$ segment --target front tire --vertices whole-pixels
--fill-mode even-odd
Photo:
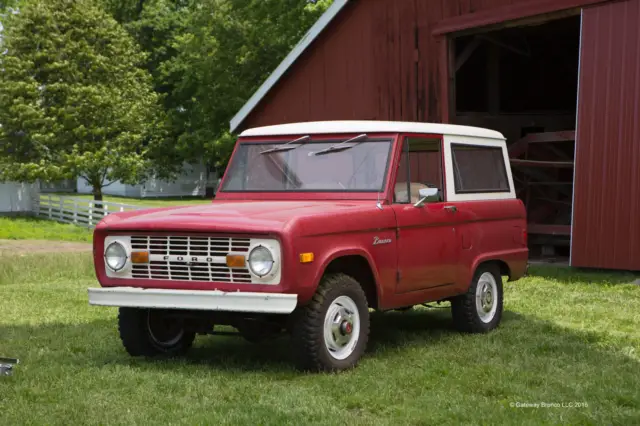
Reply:
[[[366,349],[368,341],[370,323],[368,306],[365,293],[357,281],[348,275],[339,273],[325,276],[309,304],[301,308],[297,313],[296,320],[293,326],[293,340],[298,364],[301,369],[316,372],[332,372],[341,371],[355,367],[359,362]]]
[[[485,333],[497,328],[501,321],[503,310],[503,286],[499,268],[491,263],[479,267],[475,273],[468,291],[463,295],[455,297],[451,303],[452,314],[454,326],[462,332],[475,333]]]
[[[120,308],[118,319],[120,336],[124,347],[131,356],[139,356],[152,357],[160,355],[176,356],[184,354],[190,349],[195,338],[195,333],[185,329],[183,321],[178,318],[171,316],[165,311],[153,309]]]

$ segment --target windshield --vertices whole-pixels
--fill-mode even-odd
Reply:
[[[384,187],[392,140],[372,139],[361,137],[350,143],[347,139],[315,142],[309,138],[303,138],[293,143],[288,141],[261,143],[240,143],[228,170],[222,190],[228,192],[257,191],[277,192],[296,191],[316,192],[320,191],[381,192]]]

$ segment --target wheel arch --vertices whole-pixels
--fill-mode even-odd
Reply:
[[[315,283],[316,289],[324,275],[334,273],[343,273],[352,277],[360,284],[365,293],[369,307],[377,309],[379,305],[379,301],[382,295],[376,270],[370,257],[366,252],[355,250],[351,250],[334,253],[326,260]]]
[[[495,265],[499,270],[501,276],[505,276],[511,279],[512,275],[511,267],[509,265],[506,261],[498,257],[490,257],[477,258],[469,272],[469,278],[464,282],[469,283],[475,274],[478,269],[484,266],[489,265]]]

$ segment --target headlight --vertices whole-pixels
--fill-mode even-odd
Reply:
[[[112,271],[117,272],[121,270],[126,265],[127,257],[126,250],[123,245],[117,242],[112,242],[107,248],[105,252],[105,260],[107,265]]]
[[[249,266],[252,272],[256,275],[260,277],[266,276],[272,270],[274,263],[273,255],[270,250],[263,246],[258,246],[251,251],[249,255]]]

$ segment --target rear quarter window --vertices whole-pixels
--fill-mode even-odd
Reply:
[[[481,193],[510,192],[510,187],[504,160],[503,149],[499,147],[484,146],[452,143],[451,146],[455,191],[457,194],[474,193]]]

